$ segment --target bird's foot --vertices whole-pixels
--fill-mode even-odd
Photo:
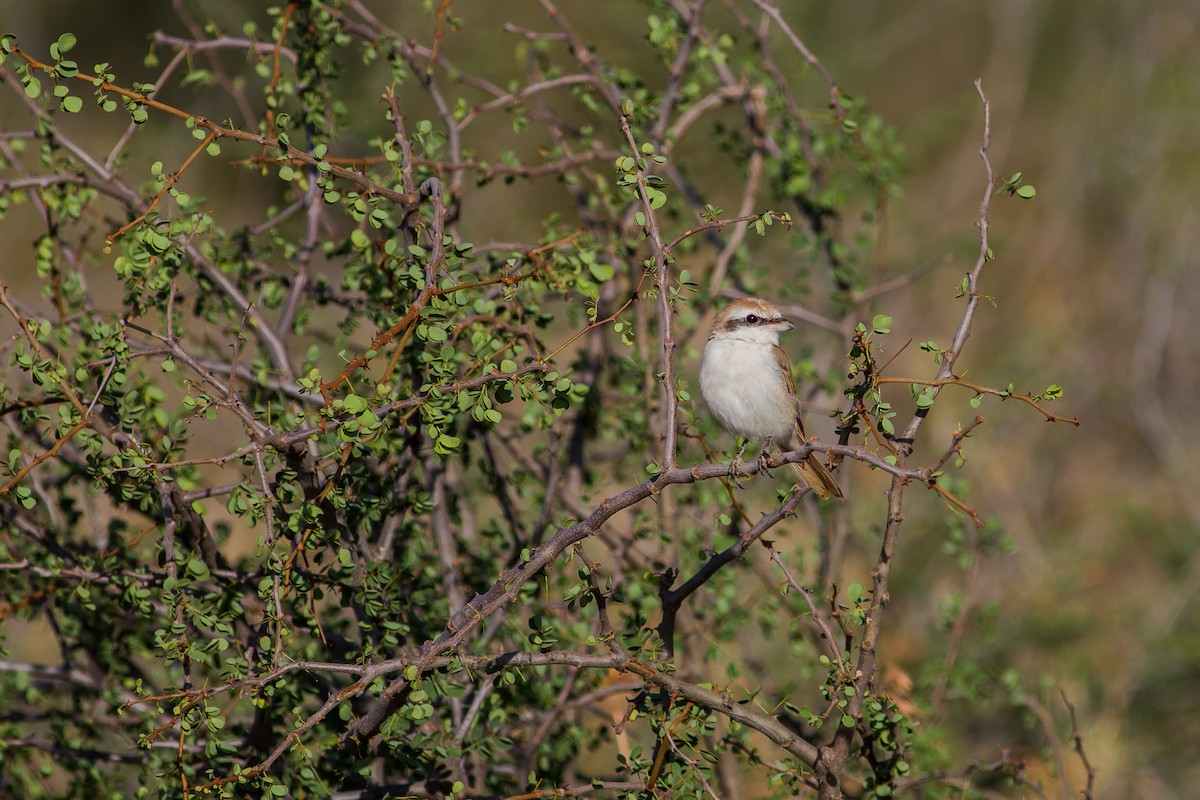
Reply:
[[[773,476],[770,470],[771,455],[770,457],[771,440],[767,440],[760,452],[758,458],[760,472],[769,477]]]
[[[761,473],[772,478],[771,465],[772,458],[765,447],[758,457],[759,468]]]
[[[739,475],[740,468],[745,463],[742,457],[748,443],[745,439],[742,439],[738,450],[731,461],[729,467],[729,476],[738,488],[742,488],[742,476]]]
[[[729,465],[729,476],[738,488],[742,488],[743,477],[739,474],[741,466],[745,463],[739,452],[731,461]]]

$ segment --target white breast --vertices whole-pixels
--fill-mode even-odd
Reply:
[[[776,447],[785,447],[792,441],[796,427],[796,400],[788,393],[770,344],[751,343],[743,340],[712,339],[707,342],[702,358],[700,372],[701,391],[709,408],[726,429],[749,440],[760,442],[770,439]]]

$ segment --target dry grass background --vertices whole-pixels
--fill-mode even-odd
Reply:
[[[1019,408],[994,407],[973,451],[979,507],[999,515],[1018,546],[1014,556],[988,563],[980,593],[1003,604],[997,646],[1010,651],[1027,670],[1065,688],[1080,707],[1087,747],[1099,769],[1098,797],[1185,797],[1200,780],[1194,745],[1200,738],[1200,628],[1196,620],[1200,564],[1200,437],[1194,424],[1200,364],[1194,313],[1200,305],[1200,143],[1200,3],[993,2],[968,4],[930,0],[911,4],[817,3],[801,14],[809,38],[841,81],[867,95],[876,109],[900,128],[910,149],[907,195],[892,206],[888,257],[906,265],[944,252],[961,253],[973,243],[972,212],[978,193],[978,118],[969,79],[981,75],[994,109],[993,161],[1004,175],[1020,169],[1039,191],[1033,203],[999,203],[991,226],[999,259],[985,280],[999,307],[984,314],[964,361],[977,369],[975,380],[1034,388],[1056,381],[1067,389],[1062,405],[1083,421],[1077,432],[1033,422]],[[895,312],[898,330],[921,339],[932,333],[921,309],[936,308],[967,262],[961,258],[924,281]]]

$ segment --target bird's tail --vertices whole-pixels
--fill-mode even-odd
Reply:
[[[810,453],[805,461],[791,464],[798,477],[806,483],[819,498],[826,499],[831,497],[843,498],[842,490],[835,478],[820,461],[815,453]]]

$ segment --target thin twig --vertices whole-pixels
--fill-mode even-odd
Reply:
[[[1071,735],[1074,748],[1086,772],[1086,785],[1082,793],[1084,800],[1094,800],[1094,784],[1096,771],[1087,756],[1084,747],[1083,739],[1078,725],[1075,706],[1071,703],[1064,689],[1060,689],[1061,696],[1068,710],[1071,724]]]

